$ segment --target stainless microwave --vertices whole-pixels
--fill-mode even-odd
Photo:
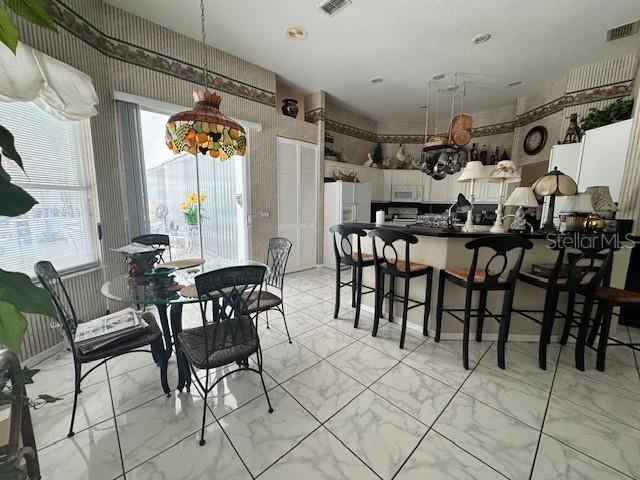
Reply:
[[[397,185],[391,187],[391,202],[408,202],[413,203],[422,202],[423,198],[423,186],[405,186]]]

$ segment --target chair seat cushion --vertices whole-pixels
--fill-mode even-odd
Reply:
[[[389,264],[385,261],[382,265],[382,268],[390,269],[394,268],[401,272],[411,272],[413,273],[429,269],[429,266],[421,263],[413,262],[409,262],[409,264],[405,261],[401,260],[397,260],[395,263]]]
[[[599,287],[596,292],[596,298],[610,302],[612,305],[623,306],[633,306],[640,305],[640,293],[625,290],[612,287]]]
[[[80,349],[76,349],[76,354],[81,363],[89,362],[125,353],[129,351],[144,347],[162,338],[162,334],[160,329],[157,324],[155,317],[152,312],[145,312],[141,317],[148,325],[144,332],[140,335],[105,347],[88,353],[82,353]]]
[[[184,330],[178,334],[178,341],[189,362],[195,367],[201,369],[214,368],[232,363],[250,356],[258,350],[259,342],[255,326],[249,315],[237,320],[232,320],[235,324],[233,329],[226,325],[227,320],[217,322],[209,324],[205,327],[200,327]],[[205,334],[207,339],[207,345],[205,345]]]
[[[446,269],[445,272],[450,275],[461,280],[467,281],[469,276],[470,270],[468,269]],[[486,279],[486,275],[484,270],[480,271],[476,271],[474,279],[474,283],[485,283]],[[498,278],[498,283],[506,283],[507,278],[503,276]]]
[[[258,310],[262,312],[268,310],[269,310],[282,304],[282,299],[277,295],[271,292],[262,290],[264,291],[258,292],[254,292],[250,295],[248,303],[249,311],[252,313]],[[258,307],[256,310],[256,304]]]

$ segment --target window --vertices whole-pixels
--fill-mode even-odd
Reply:
[[[15,271],[21,271],[32,277],[34,264],[41,260],[50,260],[59,271],[79,270],[98,263],[99,259],[95,209],[96,208],[94,182],[92,170],[91,141],[88,120],[72,121],[58,120],[31,103],[25,102],[0,103],[0,124],[7,128],[14,136],[17,149],[23,159],[26,175],[11,160],[3,159],[3,166],[14,183],[28,191],[39,203],[23,216],[11,218],[0,217],[0,268]]]

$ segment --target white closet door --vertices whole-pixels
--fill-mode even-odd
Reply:
[[[316,149],[315,145],[282,138],[278,138],[278,228],[280,236],[288,238],[293,245],[286,271],[292,272],[314,267],[316,263],[316,190],[317,186],[316,169]]]

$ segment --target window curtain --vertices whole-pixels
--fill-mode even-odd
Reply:
[[[96,106],[99,102],[98,97],[90,77],[84,73],[64,63],[19,42],[15,55],[7,48],[0,45],[0,102],[33,102],[39,107],[53,116],[61,120],[82,120],[97,114]]]
[[[122,145],[125,170],[125,180],[131,238],[148,233],[149,217],[146,184],[146,175],[144,165],[144,151],[142,143],[142,136],[139,109],[139,105],[132,103],[120,101],[116,101],[118,114],[120,119],[123,140]]]

